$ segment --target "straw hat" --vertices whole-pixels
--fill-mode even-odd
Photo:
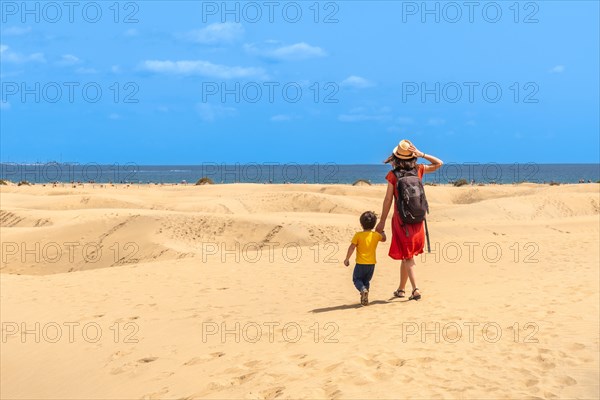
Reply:
[[[407,149],[414,144],[408,140],[404,139],[399,142],[399,145],[394,148],[393,153],[395,156],[401,159],[410,159],[415,157],[414,153],[411,151]]]

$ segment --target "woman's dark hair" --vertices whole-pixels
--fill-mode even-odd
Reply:
[[[408,170],[413,170],[416,166],[417,158],[415,157],[408,159],[400,159],[393,153],[383,162],[392,164],[393,168],[395,169]]]
[[[377,217],[375,213],[371,211],[368,211],[363,213],[360,217],[360,221],[361,225],[364,230],[370,230],[374,228],[377,222]]]

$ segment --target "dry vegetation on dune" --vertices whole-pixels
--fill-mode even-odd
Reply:
[[[214,184],[214,182],[211,178],[205,177],[201,177],[196,183],[196,185],[203,185],[210,184]]]

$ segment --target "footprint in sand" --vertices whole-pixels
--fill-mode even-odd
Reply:
[[[250,361],[243,364],[245,366],[251,368],[256,367],[259,363],[260,365],[260,361],[256,360],[252,361]]]
[[[138,360],[138,362],[128,362],[124,364],[123,364],[119,367],[112,368],[109,372],[113,375],[117,375],[128,372],[135,372],[137,368],[141,361],[142,360]]]
[[[361,361],[365,365],[370,367],[375,366],[380,366],[381,364],[380,362],[372,359],[368,359],[360,358],[359,361]]]
[[[210,382],[206,387],[209,392],[220,391],[227,389],[228,389],[228,386],[225,385],[217,382]]]
[[[277,398],[282,395],[285,388],[286,387],[274,387],[262,391],[259,393],[262,399],[268,400]]]
[[[183,364],[183,365],[188,366],[195,365],[206,362],[207,360],[200,357],[194,357]]]
[[[538,384],[540,382],[536,379],[529,379],[525,382],[525,386],[528,387],[530,387]]]
[[[383,372],[381,371],[377,371],[379,372],[375,372],[373,375],[374,378],[380,381],[384,381],[388,380],[394,376],[392,373]]]
[[[560,377],[558,381],[562,384],[566,386],[572,386],[577,384],[577,381],[571,377],[569,376],[563,376],[565,377]]]
[[[183,365],[188,366],[196,365],[210,361],[212,359],[216,359],[225,356],[225,353],[221,352],[215,352],[208,355],[211,357],[195,357],[185,362]]]
[[[533,359],[544,369],[547,370],[554,369],[556,365],[551,361],[550,360],[545,358],[540,355],[539,355]]]
[[[135,308],[140,308],[148,306],[148,307],[152,307],[156,306],[156,303],[148,304],[144,304],[140,303],[135,305]]]
[[[576,351],[585,349],[587,347],[583,344],[579,343],[573,343],[570,347],[571,350]]]
[[[338,388],[338,386],[328,381],[326,385],[323,388],[325,392],[328,399],[337,399],[341,398],[342,393]]]
[[[140,364],[147,364],[156,361],[159,357],[145,357],[140,359],[135,363],[131,362],[124,364],[120,367],[112,368],[110,372],[111,374],[115,375],[119,374],[133,370]],[[115,361],[131,353],[132,352],[126,352],[118,351],[113,353],[110,358],[109,362]]]
[[[147,400],[162,399],[166,397],[165,395],[169,392],[169,388],[168,387],[164,387],[159,391],[155,392],[146,394],[141,397],[142,400]]]
[[[156,376],[158,380],[159,379],[165,379],[175,374],[175,372],[169,371],[164,371],[162,372],[161,372]]]
[[[388,365],[389,364],[396,367],[401,367],[405,365],[406,361],[407,360],[401,359],[393,359],[389,361],[388,360]]]
[[[307,354],[296,354],[289,357],[292,357],[290,358],[299,359],[303,359],[307,357]]]
[[[231,384],[234,385],[241,385],[251,380],[255,374],[256,376],[256,372],[249,372],[251,373],[244,374],[233,378]]]
[[[132,352],[128,352],[120,351],[121,350],[117,351],[112,354],[111,355],[109,361],[110,362],[117,360],[131,353]]]
[[[333,364],[324,368],[324,371],[327,372],[331,372],[338,368],[340,366],[344,364],[343,362],[338,362],[340,363]]]
[[[305,361],[298,364],[299,367],[312,367],[316,365],[317,363],[317,361],[315,360],[307,360],[309,361]]]

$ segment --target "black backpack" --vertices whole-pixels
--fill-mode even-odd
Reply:
[[[428,204],[422,182],[418,175],[417,168],[409,170],[396,169],[393,171],[397,179],[397,190],[398,196],[396,203],[399,215],[404,225],[425,222],[428,250],[430,253],[429,236],[427,226],[426,215],[429,211]],[[406,235],[408,236],[408,228],[405,226]]]
[[[424,221],[428,210],[428,205],[424,189],[416,168],[409,170],[395,169],[394,173],[397,179],[397,189],[398,197],[396,203],[400,217],[404,223],[411,224],[418,223]]]

